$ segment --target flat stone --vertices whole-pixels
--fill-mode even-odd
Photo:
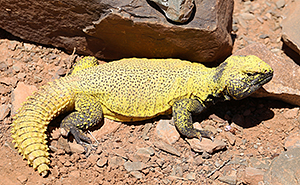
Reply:
[[[64,155],[60,155],[59,157],[58,155],[58,159],[63,165],[66,161],[66,156]]]
[[[197,152],[202,152],[204,151],[211,154],[212,153],[219,150],[223,149],[227,146],[226,143],[220,140],[216,139],[213,140],[215,141],[211,141],[211,140],[206,138],[202,138],[202,141],[196,138],[192,138],[194,139],[186,139],[187,141],[190,145],[193,150]]]
[[[8,49],[14,51],[18,45],[19,42],[17,41],[9,41],[8,44]]]
[[[145,168],[146,166],[144,163],[140,162],[132,162],[128,161],[124,163],[124,165],[125,169],[129,172],[134,171],[139,171]]]
[[[93,164],[94,164],[98,161],[99,157],[99,155],[91,154],[93,155],[91,155],[86,159]]]
[[[130,174],[136,178],[138,179],[142,179],[144,177],[143,173],[142,173],[138,171],[131,171]]]
[[[66,2],[28,1],[17,0],[13,3],[6,1],[1,2],[2,11],[0,13],[0,27],[12,34],[23,39],[37,43],[44,44],[66,49],[70,54],[75,47],[77,53],[85,55],[93,55],[99,58],[109,60],[131,57],[164,58],[179,58],[193,61],[206,62],[214,61],[221,58],[224,58],[230,54],[232,49],[232,40],[230,35],[233,9],[233,0],[194,1],[195,12],[190,20],[183,24],[176,24],[169,22],[161,12],[150,1],[142,0],[130,1],[132,0],[113,1],[109,0],[95,1],[90,1],[70,0]],[[11,49],[14,50],[16,46],[12,45]],[[61,17],[62,11],[64,16]],[[27,45],[25,48],[30,49]]]
[[[72,153],[84,153],[85,151],[83,146],[79,144],[78,144],[75,142],[69,142],[69,146]]]
[[[203,164],[204,162],[204,161],[200,155],[196,156],[193,160],[193,164],[197,166],[199,166]]]
[[[95,153],[95,154],[99,154],[98,155],[102,153],[103,149],[104,148],[100,145],[98,145],[96,150]]]
[[[2,104],[1,106],[0,104],[0,121],[1,121],[9,114],[10,110],[10,106],[6,104]]]
[[[67,74],[67,69],[66,69],[62,67],[60,68],[56,71],[56,74],[59,76],[65,76],[66,72]]]
[[[109,162],[108,163],[110,167],[114,168],[124,165],[125,161],[122,157],[118,156],[113,156],[115,157],[109,158]]]
[[[136,153],[135,155],[135,159],[138,161],[145,162],[149,161],[150,158],[152,158],[150,157],[154,155],[154,150],[150,147],[146,148],[139,148]]]
[[[104,118],[104,123],[101,128],[96,130],[92,132],[92,135],[98,140],[100,140],[104,135],[116,132],[118,130],[122,123],[121,122],[117,122],[106,118]]]
[[[144,140],[148,140],[149,138],[147,135],[152,126],[152,123],[146,123],[143,130],[142,137]]]
[[[220,123],[224,123],[225,121],[225,120],[214,114],[211,114],[209,117],[209,119],[213,120],[215,122]]]
[[[299,54],[300,54],[300,18],[299,20],[300,13],[299,11],[300,7],[300,3],[299,1],[295,1],[293,2],[289,2],[289,6],[288,7],[285,11],[285,15],[283,20],[282,21],[282,38],[285,44]],[[283,3],[278,3],[280,7],[281,5],[282,7]],[[277,2],[281,2],[284,0],[280,0]]]
[[[26,77],[26,73],[18,73],[17,76],[18,79],[24,79]]]
[[[205,125],[204,127],[204,131],[205,130],[211,131],[215,136],[217,134],[217,130],[214,126],[210,125]],[[210,121],[212,120],[207,120]]]
[[[0,71],[3,71],[7,70],[8,66],[5,62],[0,62]]]
[[[230,132],[225,132],[225,136],[227,139],[229,143],[229,144],[233,146],[234,145],[236,140],[236,136]]]
[[[23,43],[24,47],[26,51],[31,51],[32,49],[35,45],[27,43]]]
[[[162,141],[158,141],[153,143],[155,147],[159,149],[174,155],[179,156],[181,155],[179,151],[177,150],[172,146]]]
[[[174,144],[180,137],[180,135],[177,130],[175,126],[170,124],[170,121],[172,120],[159,120],[156,127],[156,133],[158,137],[170,144]]]
[[[279,9],[284,7],[285,5],[285,0],[277,0],[279,1],[275,1],[277,2],[275,3],[277,8]]]
[[[267,63],[272,67],[274,71],[274,75],[272,80],[254,93],[250,96],[259,97],[268,97],[281,100],[294,105],[300,105],[300,67],[291,60],[286,60],[276,55],[269,50],[265,45],[257,43],[253,43],[242,49],[235,52],[234,55],[255,55]]]
[[[104,167],[107,163],[108,159],[105,157],[100,157],[100,159],[96,162],[98,163],[96,163],[98,167]]]
[[[181,166],[179,165],[174,165],[172,169],[172,171],[170,175],[173,176],[182,177],[183,175],[183,170]]]
[[[186,175],[186,179],[191,180],[192,180],[192,181],[196,179],[196,174],[193,172],[191,172]]]
[[[296,131],[291,133],[290,133],[286,139],[285,140],[284,147],[288,150],[292,148],[296,148],[296,147],[300,148],[300,131]]]
[[[151,147],[147,147],[149,148],[139,148],[134,156],[137,161],[145,162],[150,161],[148,160],[152,157],[150,156],[153,156],[155,152],[154,151]]]
[[[265,172],[263,170],[255,168],[250,167],[246,167],[245,171],[243,172],[245,173],[244,176],[244,182],[246,182],[246,184],[258,184],[263,181],[263,177]]]
[[[237,181],[237,177],[235,176],[222,176],[218,177],[218,180],[222,182],[226,183],[230,185],[236,185]]]
[[[291,149],[283,152],[277,157],[273,160],[269,169],[265,174],[264,177],[264,184],[267,185],[272,185],[277,184],[288,185],[297,184],[299,183],[300,175],[300,148],[293,148]]]
[[[18,86],[13,90],[12,95],[12,115],[16,114],[16,112],[21,106],[24,101],[26,101],[26,98],[31,95],[34,91],[37,91],[37,87],[32,85],[28,85],[22,82],[20,82],[16,85]]]
[[[17,176],[17,178],[20,182],[22,184],[26,184],[26,183],[28,179],[29,178],[24,175],[19,175],[21,176]]]
[[[153,156],[155,152],[151,147],[147,147],[149,148],[141,148],[137,149],[137,154],[142,154],[146,155]]]
[[[240,14],[241,18],[243,18],[245,20],[251,20],[255,18],[255,16],[253,14],[249,13],[242,13]]]

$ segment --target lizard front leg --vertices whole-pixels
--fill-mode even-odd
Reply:
[[[90,139],[84,134],[82,130],[85,130],[95,125],[99,122],[100,122],[103,116],[102,107],[101,109],[101,104],[98,100],[97,102],[97,98],[95,95],[91,95],[80,94],[76,95],[75,106],[75,111],[73,112],[63,119],[60,126],[63,129],[64,133],[63,135],[70,133],[73,135],[76,142],[81,145],[86,149],[86,142],[91,143]]]
[[[204,137],[209,138],[213,140],[213,135],[212,131],[195,129],[193,126],[192,118],[192,114],[198,114],[202,112],[205,108],[198,100],[194,99],[181,99],[183,100],[176,101],[173,106],[172,108],[172,112],[174,120],[175,125],[179,132],[183,135],[189,138],[199,138],[201,141],[202,137]]]

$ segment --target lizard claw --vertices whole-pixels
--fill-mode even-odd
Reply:
[[[198,137],[201,142],[202,138],[203,137],[208,138],[212,140],[213,143],[214,141],[214,136],[213,132],[212,132],[208,130],[198,130],[200,134],[199,133],[200,137],[199,135]]]
[[[72,127],[70,129],[71,134],[73,135],[76,142],[84,147],[86,146],[84,145],[88,145],[92,143],[91,142],[90,138],[84,135],[79,129]]]

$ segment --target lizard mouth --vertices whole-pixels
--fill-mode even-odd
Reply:
[[[261,74],[261,77],[259,78],[254,79],[252,82],[253,85],[251,86],[261,86],[267,83],[271,80],[273,76],[273,72],[267,72],[269,73]]]

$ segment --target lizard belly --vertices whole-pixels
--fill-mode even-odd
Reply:
[[[141,121],[153,118],[160,115],[170,115],[172,112],[171,108],[169,108],[166,110],[155,115],[147,115],[142,117],[137,115],[123,115],[115,112],[109,109],[105,106],[102,106],[103,113],[104,117],[115,121],[126,122],[132,122]]]

